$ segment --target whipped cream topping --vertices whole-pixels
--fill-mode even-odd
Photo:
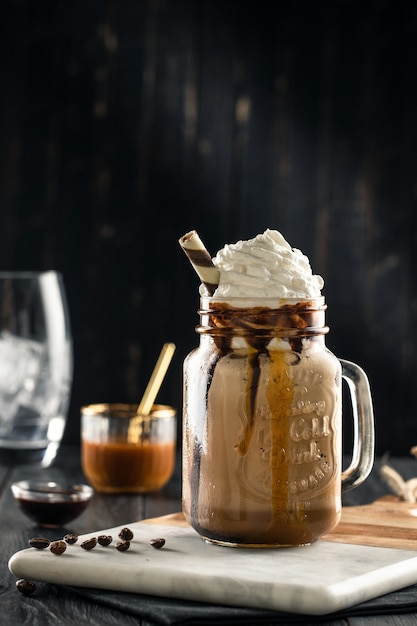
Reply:
[[[291,247],[279,231],[268,229],[263,233],[258,235],[253,239],[225,245],[213,259],[213,263],[220,273],[219,285],[213,295],[214,298],[246,297],[251,298],[273,297],[280,298],[310,298],[320,296],[324,283],[322,276],[313,274],[308,257],[299,250]]]

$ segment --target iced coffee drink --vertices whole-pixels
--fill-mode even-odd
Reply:
[[[308,260],[300,251],[292,249],[279,232],[269,230],[254,239],[225,247],[212,261],[218,272],[218,285],[209,295],[205,286],[201,287],[200,346],[187,357],[184,367],[183,508],[187,520],[205,540],[221,544],[239,546],[290,546],[310,543],[333,528],[339,520],[341,512],[341,389],[342,369],[339,361],[326,347],[325,301],[321,294],[323,279],[313,274]]]

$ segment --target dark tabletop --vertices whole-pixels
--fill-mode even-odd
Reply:
[[[65,529],[57,530],[41,529],[25,517],[15,504],[10,489],[11,482],[38,475],[48,480],[62,479],[85,483],[81,470],[78,447],[61,449],[54,464],[47,469],[21,465],[14,466],[0,465],[1,490],[0,495],[0,624],[14,625],[48,626],[53,624],[74,625],[88,624],[92,626],[98,625],[203,624],[307,624],[365,626],[384,624],[399,626],[417,624],[417,586],[398,592],[335,616],[319,618],[245,609],[237,609],[130,594],[114,593],[37,583],[36,592],[29,598],[16,591],[16,579],[8,570],[7,564],[11,555],[28,545],[28,538],[41,535],[55,540],[70,531],[82,534],[135,521],[181,511],[180,463],[179,459],[174,476],[165,488],[157,493],[144,496],[116,496],[95,494],[89,508]],[[344,496],[345,506],[369,503],[390,491],[379,477],[379,460],[365,484]],[[390,463],[407,479],[417,475],[417,461],[411,457],[390,459]]]

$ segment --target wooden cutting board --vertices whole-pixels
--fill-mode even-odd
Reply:
[[[368,505],[343,508],[341,521],[335,529],[324,537],[322,540],[342,543],[384,547],[398,548],[410,550],[417,550],[417,503],[409,503],[402,501],[397,496],[386,496]]]
[[[390,548],[397,548],[411,550],[417,550],[417,503],[409,503],[402,501],[396,496],[387,495],[368,505],[343,507],[341,520],[336,528],[320,539],[322,541]],[[161,524],[182,527],[189,527],[182,513],[176,513],[166,516],[144,520],[145,523]]]
[[[110,534],[116,539],[121,527],[99,530],[79,538],[78,544],[69,546],[63,555],[55,556],[48,550],[25,549],[13,555],[9,562],[9,569],[17,577],[54,583],[97,588],[229,605],[274,609],[296,613],[321,615],[340,610],[417,582],[417,506],[388,498],[369,505],[344,509],[341,522],[336,529],[311,546],[277,549],[252,549],[226,548],[205,543],[186,523],[181,513],[129,524],[135,535],[128,552],[120,553],[113,547],[98,546],[90,552],[81,549],[79,544],[83,539],[101,534]],[[161,535],[167,540],[165,546],[158,551],[151,547],[150,540]]]

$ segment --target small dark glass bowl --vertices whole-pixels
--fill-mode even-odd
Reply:
[[[71,485],[54,482],[34,481],[22,481],[11,484],[11,489],[15,500],[19,507],[26,516],[36,522],[39,527],[54,528],[62,527],[79,516],[87,507],[93,495],[94,491],[90,486],[81,484]]]

